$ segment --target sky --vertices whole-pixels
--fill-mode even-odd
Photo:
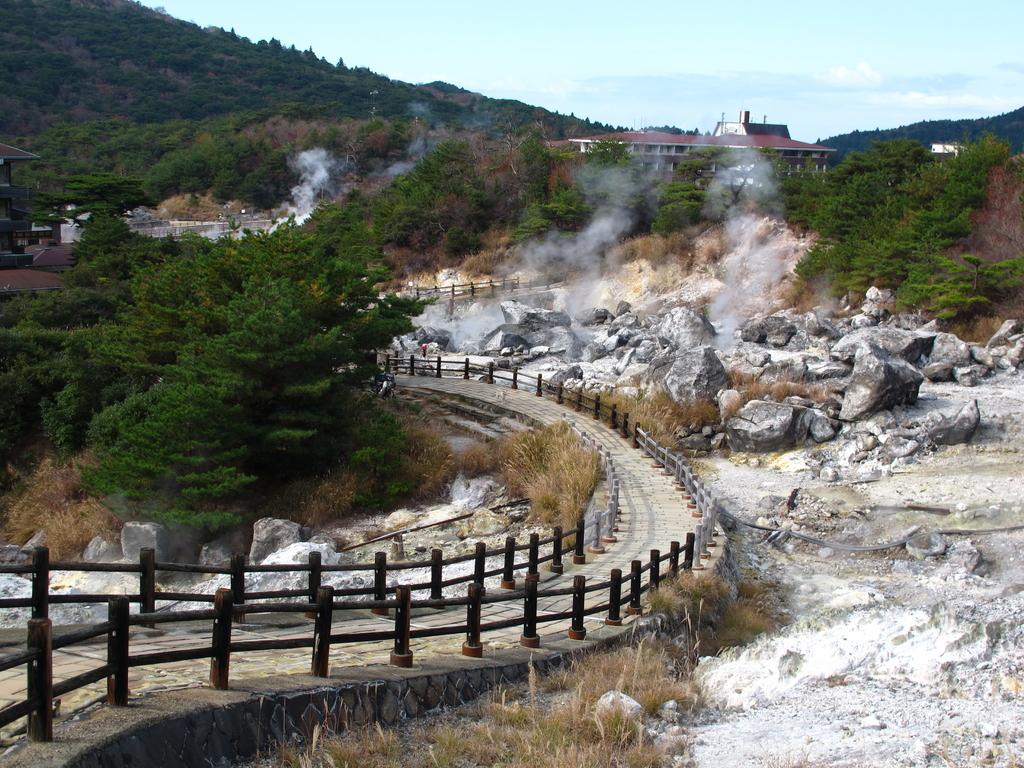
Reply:
[[[723,114],[733,121],[741,109],[751,110],[753,119],[787,123],[795,139],[813,140],[857,129],[885,128],[930,119],[990,116],[1024,107],[1024,0],[885,0],[796,2],[777,0],[593,2],[586,3],[474,0],[289,0],[143,0],[148,5],[203,26],[222,26],[254,41],[273,38],[350,66],[364,66],[392,78],[417,83],[441,80],[494,97],[517,99],[558,111],[627,127],[666,125],[710,130]]]

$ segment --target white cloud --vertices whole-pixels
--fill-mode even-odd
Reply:
[[[869,64],[862,61],[851,67],[841,65],[833,67],[824,75],[818,78],[830,84],[845,87],[865,87],[878,86],[882,81],[882,75]]]
[[[867,95],[865,100],[870,103],[922,108],[962,108],[992,110],[1014,109],[1020,106],[1020,97],[986,95],[967,93],[930,93],[919,91],[895,91]]]

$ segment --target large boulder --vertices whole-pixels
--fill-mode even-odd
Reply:
[[[972,400],[953,415],[942,417],[927,427],[928,437],[935,443],[941,445],[952,445],[970,442],[977,430],[980,423],[980,413],[977,400]]]
[[[165,562],[173,560],[175,552],[175,542],[170,530],[160,523],[150,522],[131,521],[125,523],[121,532],[121,548],[123,556],[127,561],[138,562],[140,550],[144,548],[154,549],[156,559]]]
[[[228,564],[232,556],[237,553],[244,553],[248,548],[246,544],[247,535],[244,529],[238,528],[204,544],[200,550],[198,561],[204,565],[222,566]]]
[[[613,318],[612,312],[605,308],[593,308],[577,314],[576,319],[579,324],[585,326],[590,326],[599,325],[610,322]]]
[[[1024,320],[1016,319],[1007,319],[985,345],[989,348],[1003,346],[1009,346],[1016,341],[1019,336],[1024,333]]]
[[[856,330],[846,335],[835,344],[829,352],[832,359],[851,363],[857,355],[858,351],[868,346],[876,347],[891,355],[901,358],[909,363],[917,363],[923,355],[927,355],[931,350],[935,335],[918,333],[890,327],[870,327]]]
[[[651,379],[653,383],[659,384],[678,402],[706,401],[714,402],[719,391],[727,386],[728,381],[725,369],[712,346],[702,346],[688,351],[663,356],[660,363],[656,360],[651,366]]]
[[[529,330],[537,330],[556,327],[571,327],[571,318],[567,313],[563,312],[532,307],[514,300],[501,302],[500,308],[506,324],[520,325]]]
[[[713,343],[716,333],[712,324],[701,314],[687,307],[677,307],[668,311],[656,325],[651,329],[658,337],[663,339],[669,344],[682,351]]]
[[[427,326],[421,326],[414,331],[413,335],[418,344],[435,344],[442,350],[448,349],[452,336],[450,331]]]
[[[849,385],[845,391],[842,408],[839,415],[841,420],[859,420],[877,411],[888,409],[898,405],[916,403],[920,386],[924,378],[910,363],[900,357],[888,355],[886,351],[869,344],[857,352]]]
[[[580,364],[573,364],[561,369],[547,377],[546,380],[551,385],[556,386],[570,380],[583,378],[583,372]]]
[[[929,364],[947,364],[953,367],[959,367],[969,365],[972,359],[970,346],[953,334],[942,332],[936,334],[931,352],[929,356]]]
[[[605,718],[617,716],[627,720],[640,720],[644,714],[643,706],[629,695],[617,690],[610,690],[603,694],[595,704],[595,715],[599,718]]]
[[[798,328],[792,320],[782,315],[773,315],[767,317],[752,319],[743,324],[739,330],[742,341],[756,343],[766,343],[775,347],[784,347],[797,332]]]
[[[122,559],[122,552],[120,544],[108,541],[101,536],[95,536],[89,543],[84,550],[82,555],[82,559],[87,562],[102,563],[109,563],[116,562]]]
[[[802,443],[807,436],[808,428],[807,409],[799,406],[760,400],[754,400],[745,404],[740,411],[726,422],[726,433],[731,449],[738,451],[777,451]]]
[[[513,324],[503,324],[486,336],[480,345],[482,350],[493,351],[508,348],[530,348],[534,345],[531,339],[532,334],[526,329],[521,326]]]
[[[304,540],[302,526],[297,522],[276,518],[261,518],[253,524],[253,538],[249,554],[249,563],[259,564],[273,553]]]

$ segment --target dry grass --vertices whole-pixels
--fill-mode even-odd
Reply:
[[[426,420],[415,418],[407,418],[404,425],[407,434],[406,449],[403,455],[402,479],[413,489],[412,498],[418,500],[431,499],[437,497],[448,482],[453,478],[456,467],[451,450],[446,440],[437,433]]]
[[[454,458],[459,472],[465,476],[471,478],[486,475],[495,474],[500,470],[502,461],[501,451],[499,445],[492,442],[474,444]]]
[[[741,397],[740,407],[751,400],[767,400],[780,402],[787,397],[794,396],[805,398],[819,404],[828,400],[833,394],[826,384],[812,384],[779,378],[761,378],[733,370],[728,373],[730,387],[738,391]],[[722,418],[729,418],[724,414]]]
[[[602,403],[608,406],[616,405],[620,415],[629,413],[630,424],[638,424],[650,432],[659,443],[671,446],[676,442],[678,433],[682,430],[696,431],[705,426],[719,424],[720,415],[716,405],[705,401],[677,402],[666,392],[659,390],[652,393],[642,392],[634,396],[628,396],[615,392],[601,394]]]
[[[825,284],[815,281],[807,281],[798,276],[787,281],[779,288],[778,296],[785,306],[802,313],[810,311],[816,306],[831,302]]]
[[[525,497],[531,500],[531,516],[535,521],[571,527],[585,509],[600,478],[600,463],[596,453],[585,448],[574,431],[566,423],[558,423],[508,436],[500,445],[502,476],[512,497]]]
[[[461,713],[431,722],[409,725],[403,735],[377,727],[358,730],[327,741],[316,739],[304,753],[283,749],[281,764],[296,768],[480,768],[499,765],[511,768],[564,768],[571,765],[592,768],[657,768],[663,764],[665,752],[646,743],[641,725],[618,715],[598,716],[593,705],[607,690],[619,689],[641,702],[648,712],[655,712],[662,703],[672,699],[693,710],[701,705],[696,686],[680,676],[665,646],[646,642],[638,646],[597,653],[578,661],[569,669],[543,681],[531,673],[528,688],[519,697],[507,691],[496,692],[490,700]]]
[[[612,260],[625,262],[644,260],[654,267],[660,266],[672,261],[687,265],[694,259],[693,241],[698,229],[692,231],[678,232],[666,236],[653,234],[640,236],[629,239],[614,248],[608,257]]]
[[[984,344],[994,335],[1003,322],[1000,317],[992,316],[981,316],[959,321],[951,324],[950,331],[964,341]]]
[[[8,540],[23,545],[40,529],[46,532],[46,543],[53,559],[77,559],[92,538],[100,534],[110,540],[118,540],[121,522],[96,499],[87,495],[81,484],[81,468],[89,459],[80,457],[66,464],[59,463],[50,457],[45,457],[25,480],[22,489],[11,491],[0,506],[4,513],[4,533]]]
[[[348,468],[340,467],[319,476],[294,480],[271,494],[261,506],[260,515],[294,520],[308,526],[318,527],[346,515],[352,511],[354,498],[358,489],[358,478]]]

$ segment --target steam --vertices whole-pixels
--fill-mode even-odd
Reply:
[[[313,148],[300,153],[289,160],[289,165],[293,171],[299,174],[299,183],[291,189],[292,202],[286,205],[286,216],[294,217],[296,225],[304,223],[312,213],[318,203],[325,198],[331,198],[343,191],[339,182],[339,177],[349,170],[348,162],[340,161],[323,148]]]
[[[424,157],[433,146],[433,142],[428,142],[426,134],[419,134],[411,141],[406,150],[406,159],[393,163],[384,170],[383,174],[385,177],[392,178],[406,173],[413,169],[418,162]]]
[[[725,286],[709,306],[709,319],[717,328],[719,345],[731,345],[735,331],[742,322],[756,315],[765,313],[769,299],[789,270],[790,245],[779,235],[774,219],[753,212],[774,209],[777,200],[773,169],[760,153],[748,150],[739,150],[729,154],[708,189],[705,213],[711,217],[724,218],[727,252],[721,263],[721,279]]]

